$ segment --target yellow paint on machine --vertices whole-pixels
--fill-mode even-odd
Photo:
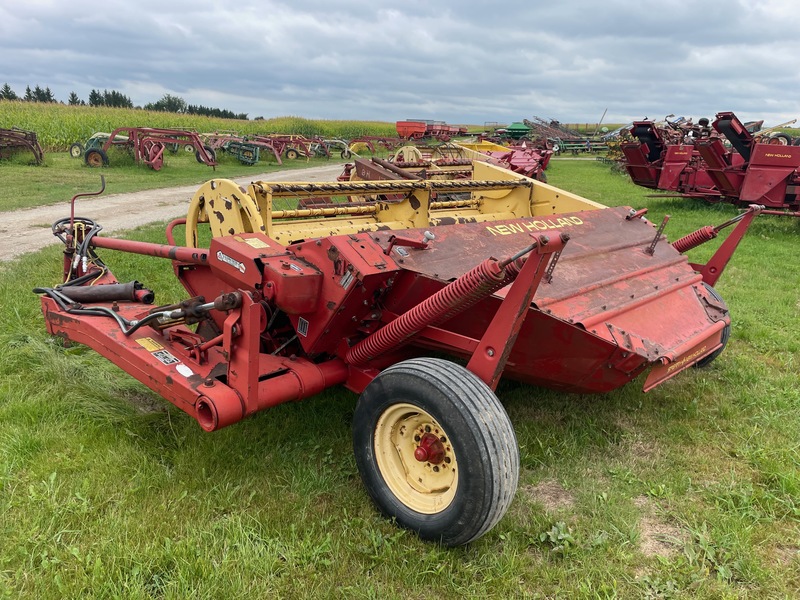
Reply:
[[[136,339],[136,342],[149,352],[154,352],[163,349],[163,347],[160,343],[153,339],[148,337]]]

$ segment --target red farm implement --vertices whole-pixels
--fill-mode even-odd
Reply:
[[[282,165],[281,153],[271,140],[246,136],[241,136],[233,132],[221,133],[212,133],[200,134],[204,144],[218,154],[223,152],[233,156],[243,164],[255,165],[260,161],[262,153],[268,153],[275,157],[278,165]]]
[[[483,140],[475,143],[464,143],[454,144],[458,148],[464,148],[463,153],[469,158],[486,161],[508,169],[514,172],[543,182],[547,181],[545,171],[554,152],[547,144],[537,145],[532,142],[518,142],[507,147]]]
[[[460,178],[465,179],[473,178],[473,161],[484,162],[495,165],[536,180],[546,182],[545,170],[553,151],[519,146],[509,148],[485,141],[476,143],[458,143],[449,142],[433,147],[405,146],[400,148],[389,162],[374,158],[373,162],[403,178],[414,179]],[[359,170],[366,168],[365,162],[359,159],[347,168],[345,176],[339,179],[349,180],[349,174],[355,169],[357,177]]]
[[[482,536],[502,518],[516,491],[520,460],[513,427],[494,391],[501,377],[570,392],[600,393],[623,386],[646,372],[644,390],[652,389],[685,369],[712,361],[724,349],[730,330],[729,310],[712,287],[757,211],[748,211],[708,264],[691,266],[681,252],[717,234],[693,234],[671,245],[641,210],[609,208],[487,163],[474,162],[471,179],[436,180],[406,179],[390,170],[373,169],[359,181],[320,183],[251,183],[246,190],[225,179],[209,180],[193,197],[186,217],[168,224],[165,245],[102,237],[96,222],[72,216],[54,223],[54,233],[66,244],[61,285],[37,289],[49,333],[90,346],[213,431],[277,404],[308,398],[329,387],[341,385],[360,395],[353,419],[353,453],[366,488],[382,512],[424,537],[455,546]],[[99,255],[103,248],[169,260],[187,293],[181,302],[152,308],[153,293],[136,282],[119,283]],[[321,196],[335,201],[318,208],[294,208]],[[185,245],[176,244],[175,227],[185,227]]]
[[[217,166],[215,152],[204,143],[197,133],[183,130],[148,128],[120,127],[107,134],[102,134],[101,137],[93,136],[84,151],[84,160],[87,165],[93,167],[100,167],[109,165],[108,152],[110,148],[117,147],[129,150],[138,164],[144,164],[157,171],[163,167],[164,153],[168,148],[192,146],[197,161],[212,167]],[[72,144],[75,151],[74,156],[80,156],[79,144]]]
[[[408,140],[420,140],[426,138],[432,138],[444,141],[448,141],[454,137],[464,135],[468,132],[466,127],[448,125],[441,121],[423,120],[396,121],[396,129],[399,137]]]
[[[34,132],[17,128],[0,129],[0,159],[4,159],[9,157],[13,154],[23,151],[30,151],[33,155],[33,160],[35,164],[39,165],[43,163],[44,154],[41,146],[38,141],[36,133]]]
[[[346,152],[341,152],[341,157],[346,159],[353,155],[357,156],[365,150],[368,150],[373,155],[377,153],[378,149],[382,149],[390,152],[407,143],[407,139],[400,137],[372,136],[360,136],[350,140]]]
[[[747,206],[754,202],[765,206],[764,214],[797,215],[800,207],[800,146],[785,145],[785,138],[775,134],[769,137],[755,135],[731,112],[720,112],[710,128],[702,119],[700,126],[685,128],[677,135],[670,135],[650,121],[635,122],[631,130],[635,141],[621,144],[625,159],[625,167],[634,182],[644,187],[674,192],[685,197],[696,197],[715,202],[728,202],[738,206]]]
[[[309,138],[301,135],[291,134],[268,134],[266,135],[258,135],[248,136],[252,140],[271,144],[277,153],[287,159],[294,160],[302,157],[307,159],[315,155],[319,147],[320,141],[315,138]],[[325,147],[324,154],[329,157],[329,152],[326,145]]]

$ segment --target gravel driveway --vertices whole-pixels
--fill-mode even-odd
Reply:
[[[121,194],[114,194],[78,199],[76,203],[76,215],[88,217],[102,225],[104,234],[121,229],[128,229],[151,222],[166,221],[185,216],[190,200],[200,185],[194,185],[157,189]],[[50,224],[58,219],[69,215],[69,203],[61,203],[47,206],[0,213],[0,235],[0,253],[0,261],[8,261],[25,253],[34,251],[53,243],[60,243],[51,233]],[[342,172],[342,164],[272,172],[268,174],[252,175],[233,179],[244,187],[253,181],[332,181]]]

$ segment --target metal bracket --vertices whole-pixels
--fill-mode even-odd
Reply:
[[[666,214],[659,227],[655,236],[651,243],[647,249],[645,249],[645,253],[649,255],[654,255],[656,245],[661,238],[664,230],[671,216]]]

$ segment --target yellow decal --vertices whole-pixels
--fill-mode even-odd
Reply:
[[[247,244],[251,246],[251,247],[260,249],[263,248],[269,248],[269,245],[261,239],[257,238],[249,238],[243,241]]]
[[[148,351],[153,352],[163,349],[163,346],[159,344],[156,340],[148,337],[136,339],[136,342]]]
[[[765,157],[774,158],[792,158],[792,154],[783,154],[769,153],[765,153]]]
[[[689,355],[685,356],[685,357],[669,366],[666,373],[670,373],[674,370],[686,364],[687,362],[692,361],[698,357],[706,352],[707,346],[704,345],[703,347]]]
[[[577,217],[564,217],[555,219],[542,219],[531,221],[520,221],[512,223],[487,226],[486,229],[495,236],[500,235],[511,235],[536,231],[549,230],[582,225],[583,221]]]

